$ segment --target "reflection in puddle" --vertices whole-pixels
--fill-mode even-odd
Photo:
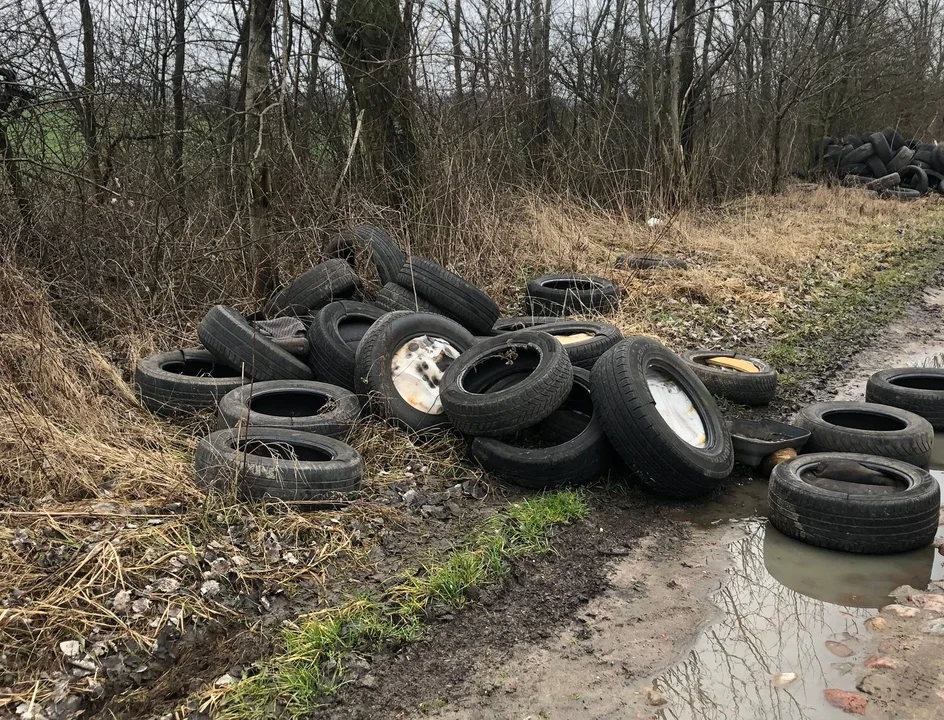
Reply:
[[[823,550],[788,539],[763,521],[747,521],[746,536],[729,546],[734,557],[731,580],[715,599],[725,617],[701,636],[687,660],[658,679],[659,688],[670,702],[658,712],[663,720],[752,720],[756,718],[782,718],[792,720],[814,720],[849,717],[825,704],[823,692],[827,687],[855,691],[856,671],[873,649],[865,622],[878,608],[892,601],[887,594],[904,583],[924,589],[929,581],[944,578],[944,558],[931,547],[897,556],[860,556]],[[778,690],[771,681],[776,673],[797,673],[798,680]]]

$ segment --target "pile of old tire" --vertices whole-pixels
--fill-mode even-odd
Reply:
[[[545,488],[561,484],[585,483],[603,475],[619,456],[650,490],[671,498],[693,498],[710,492],[732,471],[733,454],[730,436],[707,389],[679,357],[657,342],[640,336],[619,340],[596,360],[590,372],[573,364],[564,346],[541,325],[531,329],[513,331],[482,341],[453,361],[444,375],[440,397],[445,415],[457,430],[471,437],[470,453],[485,469],[520,485]]]
[[[927,419],[902,408],[874,402],[838,401],[813,404],[799,410],[793,424],[811,431],[805,454],[774,466],[768,492],[771,523],[784,534],[815,546],[855,553],[897,553],[925,546],[933,542],[939,522],[940,488],[928,471],[935,430]],[[894,401],[892,380],[901,377],[906,387],[921,375],[900,370],[877,373],[869,383],[874,387],[866,397],[874,400],[876,387]]]
[[[930,192],[944,194],[944,146],[905,139],[892,127],[879,132],[868,132],[843,138],[825,137],[814,142],[812,158],[813,169],[838,177],[845,185],[861,185],[886,197],[907,200],[916,199]]]

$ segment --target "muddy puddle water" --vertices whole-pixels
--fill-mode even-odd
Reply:
[[[825,688],[854,691],[866,658],[875,651],[875,641],[865,623],[876,609],[893,602],[888,593],[903,584],[924,589],[930,581],[944,579],[944,557],[932,546],[910,553],[888,556],[863,556],[829,551],[802,544],[784,536],[761,518],[738,521],[745,534],[728,546],[733,556],[730,581],[714,598],[723,618],[700,635],[688,658],[656,680],[657,688],[669,702],[654,715],[664,720],[752,720],[756,718],[781,718],[785,720],[825,720],[849,716],[825,703]],[[756,518],[766,513],[761,497],[767,485],[755,482],[734,490],[738,499],[724,515],[724,501],[712,508],[713,517],[693,519],[700,524],[731,526],[731,516],[745,510]],[[944,437],[935,447],[935,465],[944,468]],[[944,485],[944,471],[932,472]]]

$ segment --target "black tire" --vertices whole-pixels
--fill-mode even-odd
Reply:
[[[915,152],[906,146],[904,146],[899,149],[890,162],[886,164],[888,172],[899,172],[910,164],[914,157]]]
[[[901,148],[906,146],[906,141],[904,137],[893,128],[889,127],[882,131],[886,139],[893,154],[898,152]]]
[[[735,461],[731,437],[711,395],[689,366],[663,345],[649,338],[635,336],[624,340],[601,357],[591,373],[592,398],[607,436],[619,455],[637,474],[645,485],[656,493],[673,498],[693,498],[712,492],[731,472]],[[688,396],[702,421],[706,435],[703,448],[690,444],[674,431],[659,412],[647,379],[649,368],[673,380]]]
[[[874,149],[876,156],[883,165],[891,161],[893,154],[886,136],[880,132],[876,132],[869,135],[869,140]],[[887,173],[887,171],[880,174],[876,174],[876,178]]]
[[[933,160],[933,154],[934,146],[926,143],[921,143],[916,148],[913,162],[918,162],[925,163],[929,168]]]
[[[344,499],[361,488],[364,462],[358,452],[340,440],[290,429],[257,427],[249,429],[227,429],[214,432],[200,440],[195,454],[194,463],[198,484],[205,489],[227,489],[234,483],[240,498],[255,502],[273,499],[291,503],[321,502]]]
[[[360,404],[354,393],[334,385],[312,381],[282,380],[256,383],[239,387],[223,397],[219,404],[219,418],[218,429],[256,427],[271,427],[292,429],[337,438],[348,437],[360,413]]]
[[[839,168],[837,174],[840,179],[850,176],[858,175],[862,175],[868,171],[867,165],[863,163],[854,163],[856,164],[847,165]]]
[[[413,291],[392,282],[384,285],[373,303],[387,312],[393,312],[399,310],[408,310],[414,312],[420,312],[445,315],[442,310]]]
[[[895,188],[899,185],[901,179],[899,173],[888,173],[890,174],[878,178],[868,183],[866,187],[871,190],[882,191]]]
[[[134,384],[142,404],[153,413],[165,417],[170,417],[215,407],[222,397],[249,380],[228,365],[220,362],[209,352],[201,348],[188,348],[154,354],[139,361],[134,374]]]
[[[457,357],[476,345],[473,336],[455,321],[440,315],[399,311],[384,315],[367,331],[358,346],[355,362],[355,389],[367,402],[372,412],[408,430],[419,431],[448,426],[449,422],[439,402],[439,395],[444,379],[443,374]],[[411,402],[396,385],[404,380],[413,380],[418,393]],[[412,392],[409,387],[401,385],[405,392]],[[397,354],[405,348],[406,354]],[[438,341],[445,341],[447,348]]]
[[[354,267],[359,252],[366,252],[368,262],[373,264],[377,272],[381,285],[394,281],[407,258],[390,236],[385,231],[373,225],[364,224],[343,230],[329,241],[326,247],[326,253],[331,257],[341,258]]]
[[[874,155],[874,146],[869,142],[860,145],[843,157],[839,164],[840,169],[852,165],[865,164],[870,157]]]
[[[287,379],[311,380],[313,376],[309,367],[300,360],[254,330],[236,310],[228,306],[216,305],[208,311],[198,326],[198,336],[202,344],[219,360],[242,372],[249,378],[259,381]]]
[[[628,270],[675,269],[688,269],[689,264],[683,259],[660,256],[635,254],[619,255],[614,264],[615,269]]]
[[[865,398],[867,402],[881,404],[902,409],[920,416],[927,420],[935,430],[944,430],[944,369],[934,368],[894,368],[874,373],[867,382]]]
[[[913,413],[890,406],[864,402],[838,401],[813,404],[801,409],[797,414],[794,424],[811,432],[811,436],[805,448],[807,452],[835,452],[869,454],[900,460],[921,467],[928,467],[934,434],[931,424],[923,418]]]
[[[931,153],[931,160],[930,164],[934,171],[938,173],[944,173],[944,146],[937,144],[939,145],[935,145]]]
[[[616,326],[608,323],[585,321],[561,321],[540,326],[534,329],[552,335],[562,343],[573,366],[590,370],[596,362],[604,353],[623,339],[622,333]],[[582,335],[584,334],[593,336],[586,339],[568,341],[568,336]]]
[[[870,172],[874,178],[882,178],[889,174],[886,165],[881,160],[877,154],[869,158],[866,164]]]
[[[401,269],[397,283],[407,289],[412,290],[433,304],[448,316],[460,323],[472,332],[483,335],[488,333],[500,315],[499,307],[490,297],[458,275],[429,260],[417,257],[408,260]]]
[[[536,447],[522,445],[520,438],[474,438],[470,445],[470,455],[487,471],[514,484],[531,489],[546,489],[567,485],[585,484],[607,474],[611,466],[613,454],[593,407],[590,395],[590,373],[575,367],[571,392],[560,408],[548,417],[522,434],[532,433],[549,444]]]
[[[355,362],[356,350],[363,336],[384,313],[382,309],[368,304],[352,301],[337,301],[326,306],[315,316],[308,331],[308,341],[310,346],[309,363],[319,380],[350,390],[355,389]]]
[[[619,294],[618,288],[613,282],[601,277],[568,273],[541,276],[528,281],[526,289],[526,312],[533,315],[553,315],[560,316],[565,314],[595,312],[602,313],[610,312],[618,306]]]
[[[563,346],[551,336],[542,332],[525,330],[494,337],[477,344],[449,367],[443,378],[440,399],[447,416],[457,430],[473,436],[497,437],[525,429],[546,418],[559,408],[571,391],[573,382],[573,369]]]
[[[847,552],[876,554],[902,552],[926,546],[934,540],[939,521],[940,487],[928,472],[904,462],[863,454],[831,453],[815,453],[797,457],[776,465],[769,480],[768,500],[771,523],[784,534],[811,545]],[[900,490],[886,494],[866,494],[868,484],[861,485],[862,492],[854,492],[856,485],[849,483],[824,482],[812,473],[825,462],[855,463],[894,479],[900,486]]]
[[[538,326],[559,322],[559,318],[554,317],[529,315],[527,316],[518,316],[506,318],[501,318],[494,324],[492,329],[494,333],[512,332],[534,328]]]
[[[901,187],[905,189],[911,189],[916,191],[922,195],[928,192],[929,186],[928,177],[924,169],[912,165],[907,166],[899,173],[901,177]]]
[[[778,373],[768,364],[757,358],[742,356],[736,353],[720,352],[699,349],[686,351],[681,356],[684,361],[700,379],[712,395],[743,405],[754,406],[767,404],[775,397],[778,384]],[[744,360],[752,363],[759,368],[759,373],[749,373],[706,365],[705,361],[713,357],[725,357]]]
[[[276,295],[267,306],[266,311],[270,316],[282,315],[297,316],[309,315],[333,301],[352,297],[358,288],[359,280],[350,265],[341,259],[331,259],[311,268],[298,277]]]
[[[921,193],[916,190],[901,187],[889,190],[886,190],[881,193],[881,196],[888,199],[893,199],[901,201],[914,201],[920,199]]]

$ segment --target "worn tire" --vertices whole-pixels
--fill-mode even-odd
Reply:
[[[295,316],[304,316],[318,310],[333,301],[352,297],[359,286],[359,280],[350,265],[343,260],[334,258],[312,267],[294,280],[274,297],[267,306],[266,311],[270,316],[284,315]]]
[[[563,345],[573,366],[590,370],[596,362],[604,353],[623,339],[622,333],[616,326],[609,323],[586,321],[560,321],[536,327],[537,331],[544,332],[553,336]],[[591,338],[574,342],[568,342],[566,336],[576,334],[591,334]]]
[[[645,485],[656,493],[673,498],[694,498],[711,492],[730,474],[734,463],[734,453],[730,434],[709,392],[687,364],[663,345],[649,338],[634,336],[619,343],[600,358],[591,373],[592,398],[606,434],[619,455],[637,474]],[[670,427],[658,410],[647,380],[647,369],[651,367],[674,380],[688,396],[701,418],[706,430],[705,447],[700,448],[688,443]]]
[[[170,417],[215,407],[222,397],[249,380],[225,363],[221,363],[208,351],[201,348],[188,348],[154,354],[140,360],[135,369],[134,384],[142,404],[150,411],[161,416]]]
[[[933,428],[927,420],[913,413],[890,406],[864,402],[838,401],[818,403],[802,408],[797,414],[794,424],[811,432],[811,436],[805,448],[807,452],[837,452],[875,455],[899,460],[924,468],[928,467],[934,436]]]
[[[447,314],[438,307],[410,289],[404,288],[396,283],[392,282],[386,284],[378,294],[374,302],[378,307],[388,312],[403,310],[444,315]]]
[[[472,436],[497,437],[524,429],[546,418],[559,408],[571,391],[573,382],[573,369],[564,347],[550,335],[540,332],[525,330],[493,337],[479,343],[459,357],[447,370],[443,378],[440,397],[445,413],[457,430]]]
[[[591,312],[606,313],[612,311],[618,306],[619,296],[618,288],[613,282],[601,277],[571,273],[562,273],[542,276],[529,280],[526,287],[525,312],[534,315],[560,315]]]
[[[401,268],[397,281],[399,285],[415,292],[437,307],[442,312],[476,334],[487,334],[500,315],[499,307],[490,297],[458,275],[429,260],[413,256]]]
[[[929,181],[925,170],[914,165],[908,165],[900,172],[901,180],[900,184],[903,189],[911,189],[916,191],[922,195],[928,192],[929,186]]]
[[[367,252],[367,259],[376,269],[381,285],[395,281],[398,274],[406,259],[404,254],[393,240],[390,235],[380,228],[369,224],[364,224],[343,230],[331,239],[326,246],[326,252],[329,256],[343,259],[353,267],[359,251]]]
[[[239,387],[223,397],[219,404],[218,429],[256,427],[287,428],[337,438],[343,438],[349,435],[360,413],[360,403],[353,393],[338,386],[312,381],[283,380],[256,383]]]
[[[202,344],[219,360],[242,372],[249,378],[259,381],[287,379],[312,380],[312,372],[306,364],[255,331],[235,309],[227,306],[215,305],[208,311],[198,326],[198,336]]]
[[[899,172],[910,164],[913,159],[915,154],[914,151],[906,146],[902,146],[896,153],[890,162],[886,164],[889,173]]]
[[[892,160],[893,154],[887,138],[882,132],[876,132],[869,135],[869,140],[873,147],[875,152],[875,156],[879,159],[883,166]],[[877,177],[882,176],[877,174]],[[883,172],[882,175],[887,174]]]
[[[684,361],[694,372],[713,395],[739,404],[753,406],[768,404],[775,397],[778,384],[778,373],[768,364],[757,358],[742,356],[736,353],[720,352],[699,349],[686,351],[681,356]],[[726,357],[749,361],[757,366],[760,372],[756,373],[745,373],[706,365],[704,361],[712,357]]]
[[[355,389],[355,362],[356,350],[363,336],[384,313],[382,309],[363,303],[352,301],[337,301],[325,306],[314,318],[308,332],[308,342],[310,346],[309,363],[319,380],[350,390]]]
[[[856,147],[842,158],[839,164],[840,170],[851,165],[865,164],[874,154],[874,148],[870,141]]]
[[[874,178],[881,178],[890,174],[885,165],[876,154],[869,158],[866,164],[871,174]]]
[[[906,146],[906,140],[895,128],[889,127],[882,131],[889,145],[890,149],[893,154],[899,151],[901,148]]]
[[[607,474],[612,463],[613,453],[593,406],[590,394],[590,373],[584,369],[574,368],[572,390],[562,405],[547,418],[528,430],[550,444],[537,447],[521,446],[519,438],[495,438],[477,437],[472,440],[469,451],[471,456],[486,470],[494,475],[514,484],[531,489],[546,489],[567,485],[585,484]]]
[[[359,453],[348,445],[336,439],[290,429],[257,427],[249,429],[223,429],[210,434],[201,439],[195,452],[194,463],[198,484],[205,489],[225,489],[235,485],[239,497],[251,501],[279,500],[295,504],[343,500],[360,489],[363,475],[363,462]]]
[[[444,382],[443,373],[457,357],[475,345],[475,339],[467,330],[454,321],[441,315],[397,311],[383,316],[366,332],[358,347],[355,360],[355,389],[365,400],[373,413],[411,431],[424,431],[432,428],[448,426],[449,422],[439,401],[439,393]],[[422,359],[415,354],[429,349],[431,342],[443,340],[454,349],[451,353],[444,349],[423,367]],[[405,391],[417,394],[412,403],[402,395],[394,378],[395,373],[400,380],[413,378],[416,382],[414,389],[401,385]],[[399,350],[415,342],[418,346],[408,356],[398,355]]]
[[[868,171],[867,165],[863,163],[855,163],[839,168],[837,174],[840,180],[849,176],[862,175]]]
[[[881,404],[902,409],[920,416],[927,420],[935,430],[944,430],[944,369],[936,368],[894,368],[874,373],[867,382],[865,398],[867,402]]]
[[[815,453],[800,456],[776,465],[769,480],[768,500],[771,523],[784,534],[811,545],[847,552],[876,554],[904,552],[925,546],[933,542],[939,522],[940,487],[928,472],[904,462],[863,454],[831,453]],[[897,478],[904,486],[901,491],[885,495],[862,494],[818,486],[810,482],[809,469],[825,460],[853,461]]]

